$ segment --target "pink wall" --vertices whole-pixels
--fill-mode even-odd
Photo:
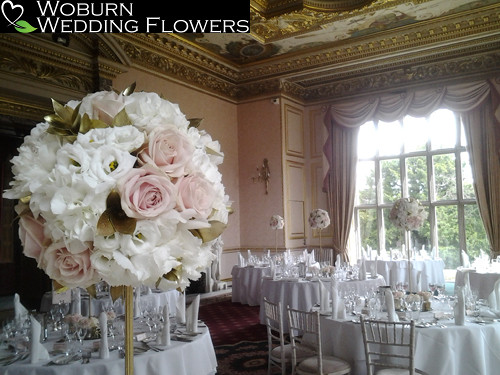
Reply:
[[[275,240],[275,233],[269,226],[269,219],[274,213],[284,217],[282,174],[282,158],[280,105],[273,104],[270,99],[266,99],[238,105],[238,123],[240,206],[240,245],[243,249],[248,248],[260,248],[269,247],[274,248]],[[261,166],[264,158],[268,158],[271,175],[268,189],[269,193],[265,195],[265,187],[263,183],[253,183],[251,178],[257,176],[257,166]],[[278,230],[278,247],[285,245],[283,230]]]
[[[237,109],[236,105],[217,98],[143,72],[132,69],[114,79],[113,85],[116,90],[121,90],[133,83],[137,83],[136,92],[141,91],[156,92],[171,102],[179,104],[181,111],[189,118],[200,117],[204,119],[200,126],[210,134],[214,140],[218,140],[221,145],[221,149],[225,156],[223,163],[220,167],[226,192],[233,202],[234,213],[230,215],[228,226],[223,234],[224,248],[238,248],[240,243],[240,198],[238,188],[239,165]]]

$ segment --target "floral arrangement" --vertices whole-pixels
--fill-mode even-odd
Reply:
[[[327,227],[330,223],[330,219],[327,211],[326,211],[322,209],[315,209],[310,212],[310,214],[308,219],[309,225],[310,225],[312,229],[319,229],[321,230]]]
[[[177,105],[165,100],[155,93],[134,92],[135,84],[122,92],[102,91],[87,95],[80,101],[70,101],[65,106],[53,100],[54,114],[48,116],[26,136],[17,156],[12,159],[14,178],[3,197],[18,200],[16,211],[20,218],[20,235],[25,255],[34,258],[51,279],[63,287],[89,287],[102,280],[114,287],[147,285],[165,290],[177,288],[184,289],[193,280],[197,280],[214,258],[211,249],[212,242],[218,238],[227,224],[230,207],[218,169],[224,158],[219,144],[204,131],[198,129],[199,119],[188,120]]]
[[[392,222],[398,227],[408,231],[415,230],[419,229],[422,226],[428,215],[421,204],[417,199],[413,198],[401,198],[395,202],[390,212],[389,217]]]
[[[277,215],[273,215],[270,220],[270,226],[273,230],[282,229],[283,229],[284,225],[284,220],[281,216]]]

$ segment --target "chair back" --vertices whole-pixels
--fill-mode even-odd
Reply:
[[[321,343],[320,324],[319,311],[313,311],[309,312],[293,309],[287,306],[289,325],[290,339],[292,346],[292,374],[294,374],[297,363],[297,348],[302,345],[314,348],[316,356],[318,360],[317,368],[319,374],[323,374],[323,363]],[[307,338],[307,342],[303,339]]]
[[[281,304],[281,302],[275,303],[271,302],[264,296],[264,304],[265,318],[267,330],[269,354],[268,358],[269,364],[273,364],[281,368],[284,375],[285,371],[285,365],[286,361],[284,348],[285,340],[283,329],[283,314]],[[280,351],[281,357],[281,364],[273,360],[271,354],[272,348],[279,346],[283,349]]]
[[[367,370],[367,375],[373,375],[375,369],[386,368],[408,370],[409,375],[415,375],[414,358],[415,330],[415,322],[393,322],[374,320],[369,320],[361,316],[361,326],[365,350]]]

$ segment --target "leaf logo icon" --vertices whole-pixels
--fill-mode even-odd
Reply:
[[[37,29],[32,26],[26,21],[20,19],[24,12],[24,8],[20,5],[16,4],[13,4],[11,0],[4,0],[1,6],[1,11],[4,17],[9,23],[9,24],[14,26],[17,31],[23,33],[28,33],[32,32]]]

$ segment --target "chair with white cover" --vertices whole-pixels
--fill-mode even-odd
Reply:
[[[281,303],[282,302],[274,303],[264,297],[264,304],[268,341],[268,374],[271,375],[272,365],[279,367],[281,370],[282,375],[286,375],[286,366],[292,364],[292,345],[286,340],[283,328],[283,313]],[[301,359],[314,355],[314,351],[309,348],[306,347],[297,349],[297,356]]]
[[[409,322],[393,322],[367,319],[361,316],[361,326],[366,358],[367,371],[367,375],[413,375],[417,373],[424,373],[415,369],[414,358],[415,336],[415,323],[413,320]]]
[[[292,343],[292,375],[296,374],[301,375],[339,375],[348,374],[352,371],[349,363],[339,358],[331,356],[323,355],[322,350],[319,311],[313,311],[309,312],[293,309],[287,306],[291,345]],[[299,361],[296,354],[298,346],[305,346],[307,345],[314,349],[313,355]]]

